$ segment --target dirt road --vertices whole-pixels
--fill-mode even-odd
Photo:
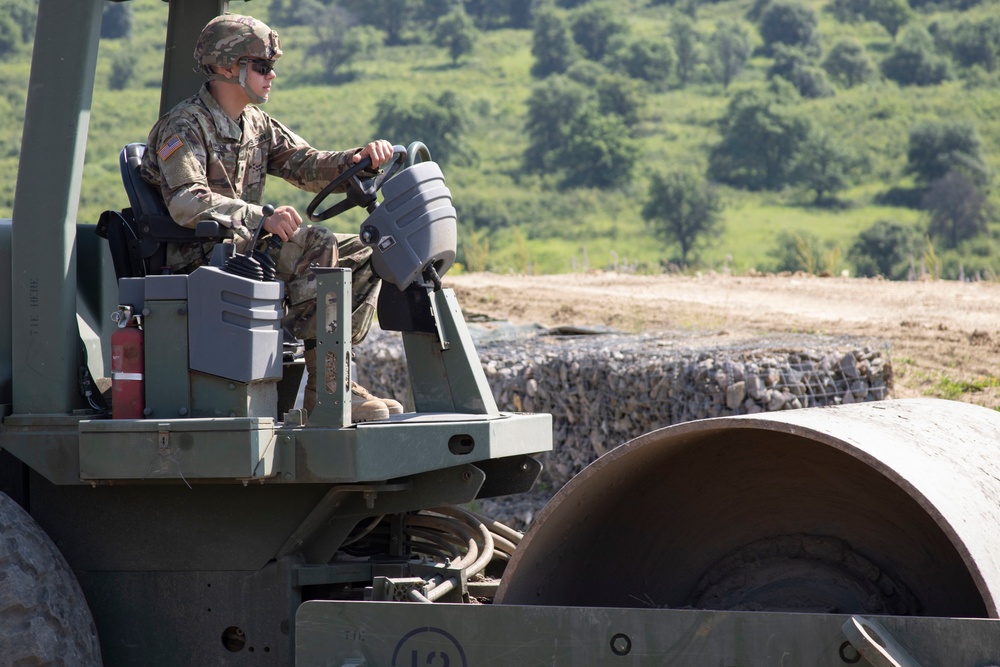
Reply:
[[[956,399],[1000,409],[1000,284],[941,281],[903,282],[805,276],[642,276],[594,272],[586,274],[529,276],[483,274],[447,275],[444,283],[455,290],[467,315],[475,313],[519,323],[537,322],[546,325],[605,325],[629,332],[703,332],[726,343],[787,333],[813,333],[867,337],[887,344],[894,371],[894,397],[932,396]]]

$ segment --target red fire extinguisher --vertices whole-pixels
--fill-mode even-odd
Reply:
[[[142,419],[144,415],[144,349],[143,332],[139,327],[137,318],[131,313],[131,307],[123,306],[112,317],[119,323],[111,338],[112,396],[112,418],[117,419]]]

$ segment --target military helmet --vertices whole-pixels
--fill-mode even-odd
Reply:
[[[278,34],[261,21],[250,16],[227,13],[210,20],[200,34],[194,53],[195,60],[203,67],[215,65],[227,68],[243,58],[274,60],[282,55]]]

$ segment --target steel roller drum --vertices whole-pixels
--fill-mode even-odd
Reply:
[[[537,518],[509,564],[495,600],[498,604],[787,611],[997,618],[1000,595],[1000,413],[985,408],[945,400],[910,399],[692,421],[652,432],[613,450],[580,473],[557,494]]]

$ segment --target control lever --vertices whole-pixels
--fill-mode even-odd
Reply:
[[[260,250],[256,249],[260,234],[264,227],[264,223],[274,212],[274,206],[269,204],[263,207],[262,211],[264,216],[255,230],[246,254],[236,254],[225,261],[223,270],[232,274],[259,281],[274,281],[276,272],[276,266],[273,259],[266,250]],[[273,249],[280,247],[280,239],[273,235],[266,244]]]

